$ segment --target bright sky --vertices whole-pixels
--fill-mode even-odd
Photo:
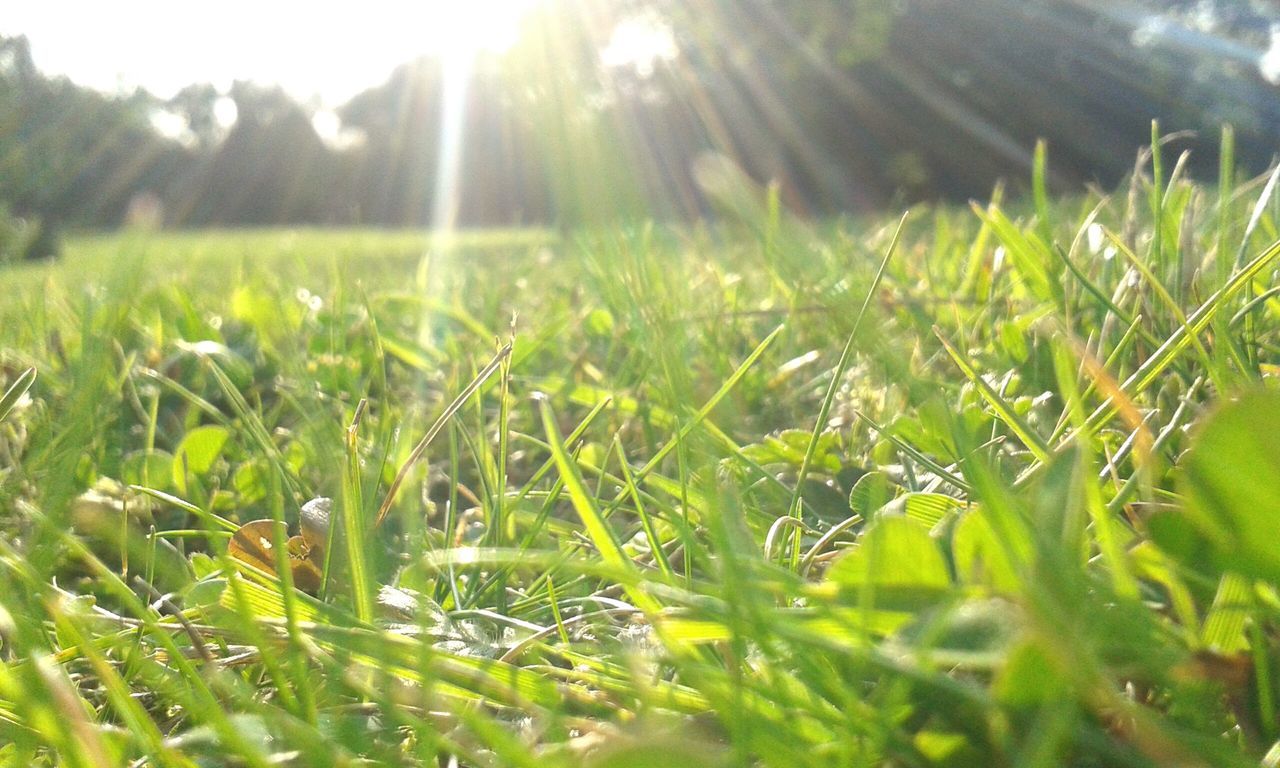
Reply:
[[[192,82],[210,82],[225,90],[235,78],[278,83],[301,101],[317,95],[326,106],[337,106],[360,91],[384,81],[394,67],[422,54],[467,55],[480,50],[504,50],[516,40],[520,16],[537,0],[419,0],[415,2],[365,0],[359,4],[287,0],[226,0],[196,3],[148,0],[113,0],[98,2],[59,0],[9,0],[0,16],[0,35],[27,34],[37,66],[47,73],[68,75],[74,82],[107,91],[142,86],[165,99]]]

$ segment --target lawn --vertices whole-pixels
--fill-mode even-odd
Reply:
[[[0,757],[12,765],[661,765],[1123,766],[1280,764],[1280,550],[1280,277],[1280,210],[1273,177],[1236,179],[1228,158],[1218,185],[1193,184],[1158,150],[1127,188],[1051,199],[1042,154],[1026,200],[913,210],[905,216],[806,224],[761,192],[717,225],[639,225],[597,230],[463,233],[448,241],[413,232],[335,231],[134,232],[72,239],[61,263],[0,270],[0,527]]]

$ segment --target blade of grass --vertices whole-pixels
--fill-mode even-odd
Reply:
[[[1220,580],[1209,611],[1203,625],[1200,640],[1205,647],[1217,653],[1226,654],[1238,653],[1248,647],[1245,631],[1246,624],[1253,609],[1253,585],[1249,579],[1233,574],[1225,574]]]
[[[615,435],[614,446],[619,456],[620,472],[625,483],[624,489],[629,492],[652,552],[659,571],[670,581],[674,582],[676,578],[675,572],[670,564],[653,520],[646,510],[641,498],[641,494],[631,471],[621,440]]]
[[[672,450],[707,418],[710,413],[737,384],[748,371],[784,330],[785,326],[780,325],[761,341],[733,373],[696,413],[692,419],[681,426],[676,435],[666,442],[635,474],[635,481],[640,482],[661,463]],[[615,499],[615,504],[620,502],[627,493],[623,489]]]
[[[1106,230],[1106,235],[1117,249],[1143,277],[1169,312],[1182,328],[1186,329],[1187,319],[1177,301],[1166,288],[1147,263],[1138,257],[1112,232]],[[1225,372],[1220,369],[1215,359],[1209,355],[1196,333],[1189,333],[1188,336],[1195,348],[1205,368],[1209,370],[1211,378],[1220,389],[1226,389]]]
[[[629,576],[622,586],[635,605],[651,615],[655,614],[662,606],[639,587],[641,580],[636,572],[635,565],[622,549],[616,538],[612,528],[588,491],[576,464],[571,460],[566,451],[550,405],[544,399],[539,401],[543,427],[559,473],[568,491],[574,507],[586,530],[588,536],[606,564]]]
[[[1094,446],[1088,441],[1081,441],[1077,444],[1083,469],[1079,475],[1083,486],[1084,504],[1092,522],[1090,533],[1109,569],[1112,585],[1116,593],[1127,598],[1138,598],[1139,587],[1122,544],[1122,537],[1116,529],[1117,521],[1106,508],[1099,483],[1093,480]],[[1098,364],[1080,344],[1064,333],[1055,336],[1059,341],[1054,347],[1054,362],[1060,390],[1066,400],[1065,409],[1074,423],[1081,424],[1085,421],[1084,397],[1075,374],[1081,366],[1094,372],[1093,383],[1099,379]],[[1150,440],[1145,424],[1139,423],[1134,430],[1134,435],[1143,434]],[[1150,471],[1148,462],[1144,460],[1139,471]]]
[[[505,545],[507,536],[507,496],[510,425],[510,405],[509,400],[511,371],[510,358],[504,358],[500,372],[498,442],[497,459],[497,474],[493,498],[493,519],[489,530],[494,546],[500,547]],[[514,349],[515,339],[515,319],[513,316],[509,343]],[[505,595],[505,589],[500,589],[498,594]]]
[[[805,481],[811,469],[821,435],[826,429],[829,415],[837,392],[851,363],[857,335],[872,300],[883,278],[888,265],[898,246],[909,212],[904,212],[898,222],[885,254],[867,291],[836,365],[815,419],[788,506],[788,513],[792,518],[801,519],[801,501]],[[792,570],[798,569],[801,557],[800,546],[802,530],[797,527],[791,539],[790,566]]]
[[[1047,143],[1043,138],[1036,142],[1034,152],[1032,170],[1032,180],[1033,198],[1037,216],[1037,229],[1043,241],[1049,244],[1052,240],[1052,209],[1049,201],[1048,190],[1048,150]]]
[[[1253,281],[1280,253],[1280,241],[1276,241],[1261,253],[1240,271],[1236,272],[1229,282],[1206,300],[1197,311],[1189,317],[1186,324],[1180,327],[1132,374],[1121,385],[1120,389],[1131,399],[1147,389],[1191,342],[1190,335],[1201,333],[1231,299]],[[1080,430],[1091,435],[1116,413],[1116,407],[1108,398],[1090,416],[1082,429],[1074,430],[1063,439],[1074,440]]]
[[[887,439],[896,447],[915,460],[928,470],[952,485],[966,493],[971,493],[971,486],[961,477],[946,467],[942,465],[873,420],[861,411],[855,411],[855,414],[878,434]]]
[[[997,418],[1007,426],[1031,452],[1039,462],[1045,463],[1049,460],[1052,452],[1043,439],[1027,424],[1023,420],[996,390],[989,385],[986,381],[945,337],[939,327],[935,326],[934,333],[957,366],[993,410]]]
[[[1150,193],[1151,214],[1153,222],[1150,260],[1160,268],[1164,267],[1164,243],[1163,239],[1164,221],[1164,191],[1162,147],[1158,120],[1151,120],[1151,149],[1152,183]]]
[[[36,370],[33,366],[23,371],[0,399],[0,421],[4,420],[23,395],[30,389],[36,378]]]
[[[1280,164],[1277,164],[1270,175],[1252,210],[1250,218],[1247,224],[1234,260],[1234,268],[1238,271],[1242,269],[1251,239],[1261,222],[1266,212],[1267,207],[1280,181]]]
[[[379,527],[385,519],[410,469],[422,456],[432,441],[453,416],[493,373],[498,371],[503,362],[513,349],[510,342],[505,345],[445,409],[414,448],[396,475],[388,490],[375,518],[374,527]]]
[[[68,531],[55,531],[58,541],[71,553],[87,564],[104,589],[136,618],[147,633],[168,656],[169,663],[180,678],[186,683],[181,689],[186,699],[184,706],[211,726],[228,750],[256,768],[267,768],[269,762],[259,746],[251,744],[235,726],[222,702],[214,693],[205,677],[201,675],[167,631],[159,625],[154,614],[122,580],[87,549],[86,545]],[[0,537],[0,551],[12,562],[21,562],[21,557]],[[39,591],[43,586],[34,582],[27,587]],[[43,523],[48,524],[47,518],[40,518]]]
[[[270,431],[266,426],[261,415],[251,407],[238,388],[216,362],[210,356],[201,356],[223,394],[231,404],[237,418],[243,423],[250,437],[285,482],[292,497],[298,504],[305,498],[301,482],[271,437]]]
[[[367,525],[364,513],[361,486],[361,464],[358,449],[358,430],[367,402],[362,399],[357,406],[351,422],[345,433],[344,467],[340,507],[342,516],[341,525],[346,546],[347,562],[353,606],[357,619],[363,623],[370,623],[373,618],[373,597],[375,585],[369,572],[365,540]],[[326,572],[322,581],[327,580],[328,560],[326,556]],[[333,538],[333,526],[330,530],[330,544]]]
[[[107,699],[133,738],[140,741],[140,745],[148,756],[162,765],[178,763],[178,755],[166,746],[159,729],[140,702],[132,696],[132,692],[128,684],[117,671],[88,639],[90,634],[80,627],[81,622],[61,605],[48,603],[46,607],[57,628],[81,650],[105,688]]]
[[[1224,124],[1222,128],[1219,160],[1217,238],[1215,255],[1217,270],[1217,285],[1221,286],[1227,282],[1234,264],[1227,259],[1228,239],[1231,228],[1232,197],[1234,193],[1235,177],[1235,129],[1229,124]]]

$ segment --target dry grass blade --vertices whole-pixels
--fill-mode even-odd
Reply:
[[[460,394],[446,408],[415,447],[408,458],[398,471],[377,513],[374,526],[380,526],[388,513],[409,470],[422,456],[426,449],[451,418],[462,406],[502,364],[512,351],[512,343],[508,342],[476,376]]]

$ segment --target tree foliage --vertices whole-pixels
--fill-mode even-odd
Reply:
[[[143,91],[109,97],[40,72],[23,37],[0,40],[0,198],[16,215],[81,226],[112,226],[128,219],[141,200],[159,200],[168,225],[342,223],[417,226],[453,210],[460,225],[572,224],[632,217],[680,218],[704,214],[714,198],[696,172],[706,155],[725,156],[756,182],[775,181],[787,206],[811,214],[864,210],[902,199],[982,197],[999,178],[1026,179],[1037,139],[1048,138],[1055,156],[1053,182],[1070,189],[1091,181],[1112,184],[1132,168],[1132,151],[1148,138],[1153,117],[1169,132],[1192,132],[1177,148],[1193,150],[1189,170],[1214,173],[1219,122],[1235,124],[1240,162],[1260,168],[1280,141],[1280,101],[1259,66],[1277,10],[1244,0],[1101,3],[1090,0],[1007,0],[870,2],[747,0],[732,5],[689,0],[545,0],[525,20],[520,41],[503,55],[481,55],[461,77],[438,58],[413,60],[336,110],[342,141],[317,134],[313,110],[279,88],[240,82],[225,92],[197,82],[164,102]],[[618,34],[629,26],[669,40],[671,49],[629,60],[609,55]],[[459,106],[454,130],[444,127],[450,102]],[[218,116],[227,101],[236,105],[233,125]],[[161,134],[157,115],[184,127]],[[456,181],[447,172],[445,157],[457,163]]]

